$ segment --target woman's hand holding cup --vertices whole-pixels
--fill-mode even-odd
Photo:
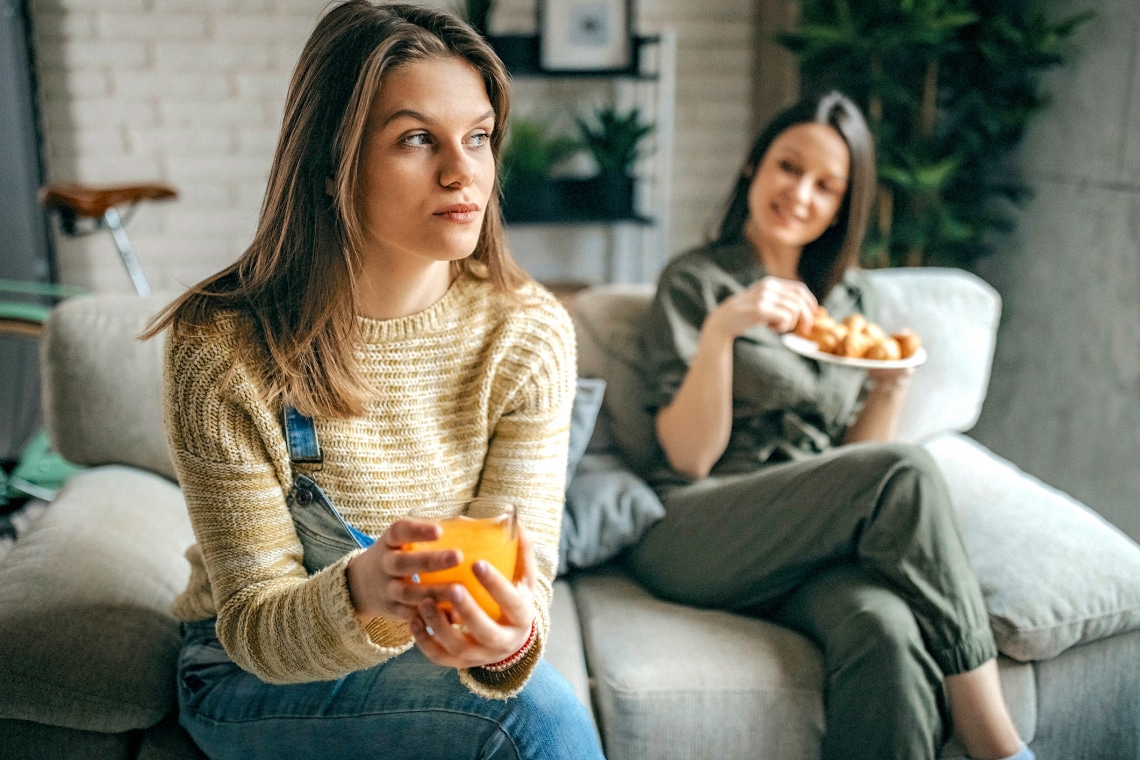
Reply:
[[[535,614],[534,601],[537,573],[531,542],[519,525],[512,505],[486,498],[457,502],[434,504],[393,523],[375,544],[348,563],[348,586],[358,616],[364,625],[377,615],[398,618],[409,624],[417,645],[433,663],[451,667],[471,667],[497,662],[514,654],[527,640]],[[466,516],[469,508],[491,509],[493,517]]]
[[[416,614],[417,605],[432,592],[431,587],[408,584],[407,578],[457,566],[460,561],[460,551],[452,549],[411,553],[404,551],[404,545],[416,542],[435,541],[443,532],[438,524],[424,519],[404,518],[391,524],[381,537],[366,550],[349,561],[346,574],[349,591],[356,613],[362,624],[366,624],[376,617],[394,618],[410,622]]]
[[[465,668],[481,666],[502,661],[517,652],[527,641],[536,615],[534,597],[537,584],[537,568],[530,539],[520,524],[518,530],[518,565],[521,569],[518,581],[513,583],[486,560],[475,561],[472,569],[476,578],[497,603],[500,610],[498,620],[492,619],[463,585],[455,584],[433,587],[442,590],[438,596],[434,594],[420,602],[410,624],[417,645],[429,660],[445,667]],[[462,621],[462,625],[453,625],[455,616]]]

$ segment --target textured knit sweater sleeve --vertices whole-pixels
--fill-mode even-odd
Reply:
[[[500,415],[493,423],[494,432],[482,473],[480,493],[508,496],[519,505],[519,517],[532,539],[538,572],[537,607],[537,639],[525,658],[506,672],[493,672],[478,668],[461,673],[461,678],[473,692],[489,696],[513,695],[521,689],[541,657],[549,626],[549,611],[553,594],[553,581],[557,571],[559,540],[564,498],[570,418],[575,389],[576,357],[573,326],[567,313],[557,302],[547,302],[511,325],[507,343],[515,348],[504,358],[503,374],[515,380],[506,387]]]

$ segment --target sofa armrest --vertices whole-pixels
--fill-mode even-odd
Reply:
[[[1001,308],[1000,295],[977,276],[958,269],[930,267],[874,270],[867,273],[881,304],[880,322],[891,332],[908,326],[920,336],[928,355],[928,361],[916,370],[900,420],[899,438],[916,443],[945,432],[967,432],[977,422],[988,387]]]
[[[183,556],[194,537],[178,486],[158,476],[127,467],[102,467],[81,472],[70,480],[50,506],[23,535],[0,566],[0,717],[90,731],[115,732],[151,727],[170,711],[175,697],[174,673],[180,641],[178,625],[170,613],[171,603],[187,584],[190,568]]]
[[[930,441],[926,446],[944,474],[965,544],[982,589],[999,650],[1019,661],[1049,660],[1067,649],[1140,628],[1140,546],[1081,503],[1025,473],[966,436],[952,435]]]

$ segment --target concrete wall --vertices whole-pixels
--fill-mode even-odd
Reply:
[[[978,440],[1047,482],[1082,500],[1140,541],[1140,4],[1133,0],[1099,0],[1094,4],[1098,17],[1080,30],[1073,64],[1048,76],[1045,83],[1055,100],[1034,124],[1021,150],[1020,166],[1036,195],[1020,217],[1019,227],[1009,245],[976,269],[1004,295],[1004,313],[989,396],[974,434]],[[1046,10],[1058,18],[1090,4],[1048,0]]]
[[[76,181],[100,184],[155,179],[175,185],[182,195],[175,203],[143,205],[128,227],[153,287],[184,287],[230,262],[242,252],[253,232],[279,124],[287,83],[301,47],[324,6],[326,0],[34,0],[32,6],[50,181]],[[741,0],[638,0],[636,31],[648,35],[670,26],[678,33],[677,106],[670,228],[658,231],[667,242],[663,256],[699,241],[717,212],[752,132],[751,100],[756,9]],[[550,229],[514,228],[508,231],[518,259],[540,279],[597,281],[605,276],[604,253],[617,250],[616,279],[648,278],[656,274],[625,263],[640,256],[644,230],[626,229],[615,236],[609,228],[591,226]],[[79,241],[59,241],[60,272],[64,281],[96,290],[131,290],[109,237],[102,234]],[[567,106],[588,107],[612,97],[606,83],[595,82],[568,95],[556,88],[552,105],[545,84],[519,80],[516,90],[516,113]],[[536,0],[501,0],[492,19],[492,32],[535,32]],[[453,8],[452,0],[432,0],[426,4]]]

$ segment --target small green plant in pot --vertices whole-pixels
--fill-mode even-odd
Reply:
[[[580,141],[568,135],[556,133],[548,121],[533,118],[515,117],[512,122],[501,160],[501,183],[504,199],[504,213],[509,221],[538,221],[551,218],[557,214],[560,206],[559,190],[551,175],[553,170],[583,149]]]
[[[654,125],[642,121],[639,109],[634,108],[624,113],[611,106],[605,106],[594,111],[592,120],[576,117],[583,143],[597,164],[598,174],[586,188],[587,198],[582,199],[602,215],[627,216],[632,214],[633,184],[633,168],[642,152],[642,143],[653,131]]]

